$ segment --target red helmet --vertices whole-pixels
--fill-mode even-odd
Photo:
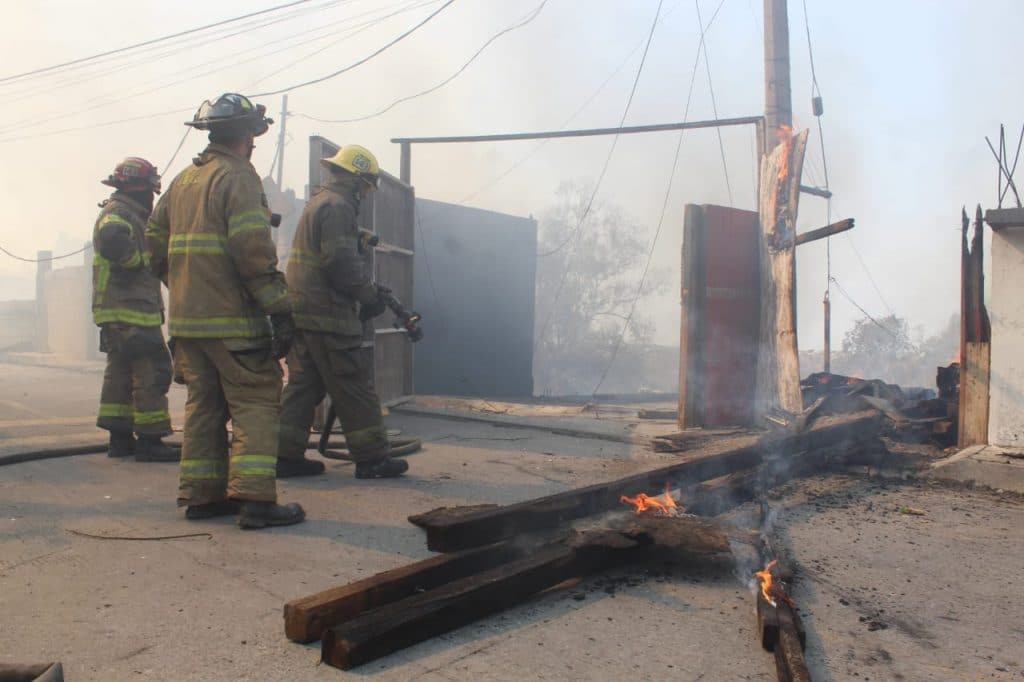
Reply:
[[[116,165],[113,173],[100,183],[125,191],[152,191],[159,194],[161,190],[161,178],[157,171],[156,167],[146,160],[139,157],[128,157]]]

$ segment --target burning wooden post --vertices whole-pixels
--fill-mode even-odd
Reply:
[[[804,626],[785,585],[772,571],[778,566],[778,560],[772,559],[763,569],[755,574],[758,581],[758,588],[756,596],[756,609],[758,624],[758,632],[762,647],[767,651],[774,653],[778,678],[780,682],[810,682],[810,676],[803,654],[806,644],[806,636]]]
[[[760,232],[760,270],[761,292],[760,343],[757,367],[757,385],[755,401],[755,422],[760,424],[773,409],[781,409],[791,413],[800,413],[803,408],[801,394],[796,328],[796,281],[795,268],[796,222],[800,191],[799,187],[808,135],[806,130],[793,137],[791,128],[782,125],[777,132],[779,144],[761,159],[759,196]]]

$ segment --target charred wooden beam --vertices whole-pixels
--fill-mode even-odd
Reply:
[[[459,553],[438,556],[377,574],[359,581],[288,602],[284,607],[285,633],[290,640],[305,643],[318,640],[329,626],[354,618],[367,611],[395,602],[455,580],[487,570],[521,556],[526,550],[525,546],[517,546],[507,543],[498,543]]]
[[[458,508],[434,510],[426,515],[410,517],[410,521],[427,531],[428,548],[435,551],[450,552],[503,540],[522,533],[556,527],[575,519],[621,507],[620,496],[660,490],[668,481],[676,487],[685,487],[759,465],[777,453],[783,457],[807,450],[813,450],[850,442],[860,442],[874,437],[880,427],[880,419],[875,411],[846,416],[823,418],[804,433],[767,436],[755,444],[693,459],[608,482],[601,483],[515,504],[464,512]]]
[[[606,548],[577,549],[564,545],[546,548],[511,562],[474,575],[470,575],[435,589],[386,605],[326,630],[322,639],[322,662],[344,670],[353,668],[515,605],[546,589],[570,579],[583,576],[609,566],[616,552]]]
[[[823,227],[808,231],[797,235],[795,239],[796,246],[828,237],[853,229],[855,220],[851,218],[836,222]]]
[[[752,543],[757,541],[744,531],[708,519],[642,515],[622,517],[604,525],[572,531],[566,540],[544,546],[518,558],[473,575],[467,575],[437,587],[379,607],[333,625],[324,632],[322,640],[322,660],[332,666],[347,670],[518,604],[538,593],[571,579],[583,577],[611,566],[647,557],[650,551],[665,550],[674,558],[711,559],[730,553],[729,539]]]

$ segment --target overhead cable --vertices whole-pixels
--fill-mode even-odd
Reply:
[[[290,7],[310,2],[312,0],[293,0],[293,1],[254,12],[171,34],[123,47],[49,66],[35,69],[29,71],[0,78],[1,83],[50,72],[70,66],[96,60],[108,56],[125,52],[146,46],[232,23],[252,17],[278,11]]]
[[[303,118],[324,123],[350,123],[363,121],[375,118],[386,113],[399,104],[430,94],[440,89],[458,77],[493,43],[506,34],[530,24],[538,16],[546,4],[548,0],[542,0],[542,2],[523,18],[493,35],[459,68],[445,79],[433,86],[417,93],[400,98],[374,113],[350,119],[325,119],[299,114]]]
[[[269,96],[291,92],[298,89],[329,80],[358,67],[376,57],[406,38],[428,23],[455,2],[455,0],[447,0],[442,6],[433,12],[420,22],[370,54],[343,68],[320,77],[274,90],[253,94],[252,98]]]
[[[551,255],[573,240],[573,247],[562,270],[562,275],[554,296],[551,300],[548,314],[535,341],[534,350],[538,348],[546,333],[557,309],[557,303],[565,284],[570,268],[569,266],[575,256],[581,232],[608,169],[620,136],[618,132],[614,136],[600,174],[585,207],[569,237],[553,251],[545,255]],[[619,123],[619,128],[623,127],[631,107],[646,61],[649,50],[658,22],[664,0],[659,0],[653,21],[650,28],[638,68]]]

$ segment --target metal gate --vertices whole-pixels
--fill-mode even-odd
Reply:
[[[758,247],[758,213],[713,205],[686,205],[683,252],[679,423],[682,428],[752,424],[756,379],[760,301]]]
[[[378,247],[366,256],[378,283],[390,288],[398,299],[411,308],[413,304],[414,206],[414,189],[394,176],[382,171],[379,188],[361,207],[358,220],[362,228],[373,232],[381,239]],[[364,347],[367,353],[373,353],[374,383],[382,403],[413,394],[413,355],[412,346],[404,332],[393,327],[394,315],[389,311],[372,322],[364,325]],[[310,136],[309,192],[325,181],[327,172],[318,160],[334,155],[340,146],[320,136]]]

